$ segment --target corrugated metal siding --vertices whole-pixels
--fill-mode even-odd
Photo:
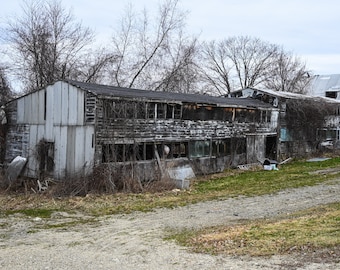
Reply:
[[[92,143],[92,139],[94,132],[94,126],[86,126],[82,127],[69,127],[67,131],[67,143],[66,156],[68,161],[66,165],[66,169],[68,174],[80,173],[84,173],[85,166],[89,167],[86,169],[91,169],[91,165],[93,164],[94,150]]]
[[[39,165],[36,158],[37,154],[36,149],[38,143],[43,139],[48,141],[54,143],[54,172],[53,176],[57,178],[61,178],[67,175],[72,175],[76,173],[83,172],[84,166],[92,164],[94,153],[94,149],[92,146],[92,137],[94,133],[94,126],[73,126],[69,127],[65,126],[53,126],[53,137],[51,140],[47,140],[45,134],[45,129],[43,125],[31,125],[28,127],[29,131],[29,139],[25,143],[28,147],[29,151],[21,151],[15,154],[30,158],[27,163],[26,176],[37,177],[39,172]]]
[[[14,147],[7,157],[12,158],[18,155],[28,157],[28,163],[26,169],[26,176],[38,177],[39,167],[36,150],[37,146],[42,139],[48,142],[54,143],[54,177],[61,178],[65,176],[83,171],[85,165],[93,164],[94,150],[92,143],[92,139],[94,135],[94,125],[88,126],[84,126],[85,114],[85,95],[84,91],[64,82],[58,82],[53,85],[51,85],[46,88],[22,97],[15,101],[17,113],[16,112],[17,122],[20,125],[13,126],[10,136],[12,136],[14,141],[18,141],[17,146]],[[20,127],[25,127],[25,132],[21,132]]]
[[[85,95],[84,91],[64,82],[58,82],[53,85],[49,86],[45,89],[43,89],[25,96],[17,100],[18,104],[17,120],[19,124],[46,124],[46,131],[50,135],[47,137],[52,137],[51,134],[52,126],[57,125],[84,125]]]

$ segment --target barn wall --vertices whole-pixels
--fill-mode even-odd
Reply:
[[[115,167],[125,167],[132,160],[135,168],[143,168],[149,171],[154,171],[155,161],[155,157],[151,158],[153,160],[145,160],[140,153],[147,147],[150,149],[149,154],[154,151],[152,145],[156,147],[162,162],[166,163],[170,160],[185,159],[197,175],[220,172],[229,167],[235,167],[240,164],[252,163],[264,158],[266,149],[265,146],[265,139],[267,135],[276,135],[278,120],[278,112],[275,110],[265,110],[259,113],[261,121],[257,122],[238,119],[234,119],[236,111],[243,110],[238,108],[218,108],[219,110],[230,111],[232,115],[231,119],[217,120],[190,120],[181,118],[177,119],[173,117],[169,119],[162,114],[162,119],[157,119],[157,116],[150,120],[146,115],[146,119],[130,118],[118,118],[112,117],[107,120],[103,104],[106,104],[98,99],[97,108],[96,145],[95,158],[95,164],[98,165],[104,162],[116,162]],[[105,156],[106,152],[112,153],[116,151],[123,153],[127,148],[130,153],[134,151],[141,155],[138,158],[129,156],[129,162],[125,162],[120,158],[107,161]],[[162,153],[163,146],[170,147],[170,155],[174,148],[179,143],[184,144],[186,153],[175,158],[171,156],[164,157]],[[196,156],[192,155],[192,143],[201,142],[204,144],[209,145],[210,153],[206,153],[202,156]],[[227,141],[227,153],[217,154],[213,153],[213,144],[224,143]],[[238,140],[243,140],[248,145],[240,153],[237,149]],[[200,117],[205,119],[204,110],[199,110]],[[149,173],[140,173],[141,180],[145,180],[142,175],[146,175],[150,177]],[[210,114],[214,108],[210,107],[205,111]],[[249,114],[254,114],[254,110],[249,109]],[[118,111],[117,115],[121,116],[121,111]],[[195,117],[195,110],[191,113]],[[157,105],[156,109],[164,104]],[[114,101],[114,106],[119,103]],[[119,100],[120,104],[124,100]]]
[[[10,103],[8,110],[10,118],[7,140],[5,161],[9,162],[18,155],[28,158],[25,175],[32,177],[39,177],[39,171],[41,171],[41,163],[38,157],[38,146],[44,140],[45,147],[48,147],[48,153],[53,159],[54,166],[53,171],[46,172],[47,174],[57,178],[63,177],[67,175],[85,171],[92,168],[94,152],[93,138],[94,134],[94,125],[85,125],[85,92],[64,82],[58,82],[46,88],[20,98]]]
[[[85,97],[85,92],[82,90],[63,82],[58,82],[38,91],[22,97],[17,100],[17,123],[22,124],[35,125],[33,124],[46,125],[46,132],[49,132],[47,137],[52,137],[52,127],[56,125],[62,126],[63,125],[84,125]]]

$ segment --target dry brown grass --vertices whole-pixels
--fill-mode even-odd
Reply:
[[[340,203],[336,203],[325,206],[315,208],[292,215],[290,217],[277,220],[265,220],[249,221],[243,224],[234,226],[222,226],[200,230],[189,234],[185,232],[180,233],[173,236],[178,242],[190,247],[197,252],[204,252],[214,254],[264,256],[277,254],[302,253],[312,254],[318,251],[327,249],[331,257],[340,251]]]

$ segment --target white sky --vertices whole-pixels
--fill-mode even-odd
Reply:
[[[308,68],[316,74],[340,74],[340,0],[334,0],[212,0],[180,0],[179,8],[188,11],[187,24],[187,29],[189,33],[200,35],[200,40],[217,40],[237,35],[247,35],[282,46],[288,51],[292,52],[306,62]],[[95,31],[100,38],[109,39],[127,4],[131,2],[137,12],[144,7],[152,12],[158,6],[159,0],[98,0],[94,1],[74,0],[63,0],[63,6],[67,9],[72,8],[73,13],[78,20]],[[4,22],[8,16],[14,16],[20,14],[22,0],[12,0],[10,1],[2,1],[0,12],[0,23]]]

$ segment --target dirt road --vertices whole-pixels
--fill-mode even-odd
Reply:
[[[244,197],[225,200],[202,203],[174,209],[161,209],[148,213],[135,213],[127,215],[117,215],[99,218],[92,223],[88,222],[88,217],[58,213],[48,220],[36,218],[26,218],[20,215],[16,215],[0,219],[0,269],[7,269],[113,269],[256,269],[323,269],[340,269],[340,263],[313,260],[309,261],[303,260],[303,253],[300,257],[284,256],[276,256],[269,258],[262,258],[215,256],[194,253],[169,241],[164,241],[163,237],[169,229],[197,228],[221,224],[231,224],[243,219],[250,219],[276,216],[323,204],[340,201],[340,180],[335,180],[325,184],[297,189],[286,190],[276,194],[248,198]],[[73,221],[86,220],[86,222],[73,226],[55,226],[59,223]],[[52,225],[56,228],[42,229],[42,227]]]

